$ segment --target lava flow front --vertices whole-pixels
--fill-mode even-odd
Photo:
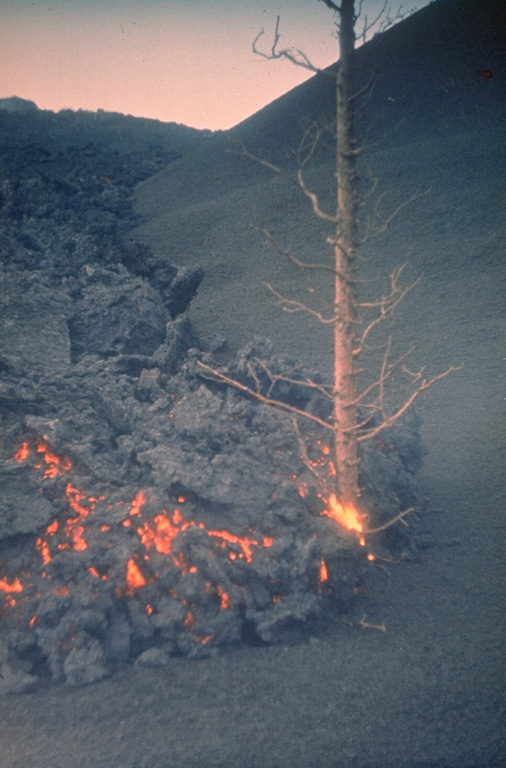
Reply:
[[[190,655],[244,638],[248,632],[267,641],[273,639],[278,628],[293,619],[317,614],[322,597],[321,584],[331,584],[326,552],[313,534],[305,548],[293,540],[293,535],[234,531],[195,519],[196,507],[179,491],[168,506],[158,507],[159,501],[140,489],[129,502],[79,489],[71,458],[60,456],[41,438],[23,440],[14,454],[14,462],[33,469],[42,494],[58,512],[32,540],[31,551],[26,540],[0,553],[0,590],[4,601],[0,609],[0,651],[3,628],[16,642],[4,640],[9,650],[49,670],[52,677],[77,684],[98,679],[107,673],[111,664],[136,658],[141,660],[182,652]],[[362,532],[361,523],[331,495],[324,513],[352,531]],[[348,544],[340,568],[352,563]]]

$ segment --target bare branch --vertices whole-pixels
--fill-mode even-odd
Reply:
[[[322,313],[313,309],[304,303],[297,300],[289,299],[285,297],[275,290],[269,283],[265,283],[266,286],[283,305],[283,310],[289,313],[294,313],[304,311],[317,318],[320,323],[325,324],[334,324],[340,317],[335,315],[326,319]]]
[[[292,423],[294,432],[299,446],[300,454],[301,459],[304,464],[317,479],[321,482],[322,478],[311,461],[308,455],[306,445],[300,431],[298,423],[296,417],[292,415]]]
[[[399,278],[407,265],[407,261],[404,264],[394,270],[390,276],[390,293],[377,301],[369,302],[362,302],[358,305],[363,308],[377,308],[380,312],[374,319],[370,321],[363,331],[358,342],[358,346],[354,351],[355,356],[360,354],[363,349],[366,339],[374,328],[380,323],[392,315],[408,293],[418,284],[421,278],[417,278],[414,282],[402,289],[398,285]]]
[[[382,423],[369,430],[363,432],[357,436],[357,442],[361,442],[373,438],[385,429],[391,426],[398,421],[401,416],[406,412],[421,393],[426,390],[438,381],[444,378],[454,371],[460,370],[462,366],[451,366],[445,371],[427,380],[422,377],[422,371],[414,374],[406,369],[408,373],[421,381],[405,402],[391,415],[386,417]]]
[[[407,515],[414,511],[413,506],[397,515],[386,523],[376,528],[372,529],[367,529],[363,531],[364,535],[376,534],[387,529],[393,525],[397,522],[402,522],[406,527],[407,525],[404,519]]]
[[[305,130],[302,138],[299,144],[297,155],[299,167],[303,169],[312,158],[316,149],[320,142],[322,134],[322,128],[312,122]],[[303,149],[307,151],[304,158],[302,158]],[[309,151],[307,152],[308,144],[309,146]]]
[[[319,392],[329,399],[333,401],[332,391],[332,387],[329,385],[318,384],[309,378],[304,380],[299,379],[295,379],[283,374],[273,374],[262,361],[258,360],[271,379],[273,385],[280,381],[309,389],[313,389]]]
[[[326,429],[333,431],[334,428],[332,424],[307,411],[301,409],[279,400],[265,396],[259,391],[251,388],[211,367],[197,360],[197,365],[212,375],[204,378],[227,384],[247,394],[260,402],[302,417],[307,419]]]
[[[289,61],[293,64],[315,73],[319,73],[324,71],[314,65],[303,51],[299,49],[278,49],[279,40],[281,36],[279,31],[280,17],[277,15],[273,41],[271,48],[270,53],[265,53],[258,48],[257,44],[260,39],[265,33],[263,27],[252,44],[252,52],[267,60],[285,59]]]
[[[360,431],[370,420],[371,412],[381,412],[384,416],[384,387],[385,383],[390,377],[395,368],[413,351],[413,348],[392,362],[389,361],[391,345],[391,339],[389,337],[380,368],[380,374],[377,380],[364,389],[350,405],[359,405],[361,409],[367,410],[369,414],[363,421],[355,426],[355,431]],[[377,388],[379,393],[371,403],[363,403],[364,398]]]
[[[284,178],[302,191],[311,202],[315,213],[318,217],[333,224],[337,223],[338,219],[336,214],[329,214],[321,209],[319,203],[318,196],[307,188],[304,181],[301,168],[300,166],[295,180],[279,166],[246,150],[241,143],[242,152],[240,154],[245,157],[252,160],[265,167]],[[315,147],[313,147],[310,152],[311,156],[313,154]],[[309,158],[307,158],[302,165],[305,165]]]
[[[325,264],[304,262],[295,257],[291,249],[283,247],[271,234],[267,229],[260,229],[260,231],[268,241],[272,244],[296,266],[302,269],[311,270],[321,270],[328,271],[344,280],[344,276],[337,272],[334,267]]]
[[[362,617],[358,623],[362,629],[373,629],[384,632],[387,632],[386,625],[384,621],[380,624],[376,624],[366,621],[366,614],[364,613]]]
[[[372,214],[367,223],[367,234],[359,240],[359,245],[364,245],[387,231],[394,220],[395,220],[402,210],[411,204],[416,200],[430,192],[432,188],[429,188],[422,192],[418,190],[408,199],[399,204],[396,208],[387,218],[383,219],[381,224],[375,223],[380,219],[379,208],[380,204],[385,195],[383,194],[378,197]]]
[[[369,79],[363,87],[349,97],[351,101],[359,99],[364,93],[372,90],[371,86],[372,86],[375,80],[377,72],[372,71]],[[360,152],[364,150],[361,148]]]
[[[374,17],[372,21],[369,21],[367,15],[364,16],[364,21],[361,32],[357,35],[357,39],[362,41],[362,43],[366,43],[367,34],[378,22],[385,12],[388,4],[388,0],[385,0],[383,6],[376,16]],[[362,3],[360,1],[358,11],[355,17],[355,22],[360,17],[362,8]]]
[[[340,6],[339,6],[331,0],[321,0],[328,8],[336,12],[340,12]]]
[[[299,187],[304,194],[311,202],[313,209],[313,211],[317,217],[325,221],[335,224],[338,222],[338,218],[337,214],[330,214],[322,210],[320,206],[318,195],[307,188],[304,180],[302,168],[299,168],[297,175],[297,182]]]

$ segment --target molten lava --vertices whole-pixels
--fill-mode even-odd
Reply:
[[[6,579],[0,579],[0,591],[7,593],[18,593],[23,591],[23,587],[21,583],[17,577],[10,585]]]
[[[236,532],[223,528],[212,529],[184,514],[185,496],[177,495],[172,507],[152,509],[152,500],[140,489],[131,501],[104,502],[104,496],[89,495],[77,486],[71,459],[57,455],[42,438],[22,441],[14,454],[15,462],[29,462],[37,473],[42,493],[47,487],[48,495],[60,510],[34,541],[38,574],[22,570],[17,577],[9,567],[0,576],[0,609],[24,616],[25,625],[41,628],[46,616],[40,608],[47,596],[67,610],[69,595],[83,583],[90,591],[93,600],[104,594],[107,605],[112,594],[123,604],[126,598],[140,601],[142,609],[157,628],[164,627],[172,610],[182,632],[186,630],[198,645],[206,645],[217,635],[206,633],[206,611],[226,611],[232,617],[244,598],[246,582],[243,566],[263,557],[271,560],[263,572],[268,574],[275,559],[265,554],[275,540],[254,530]],[[323,495],[325,508],[322,512],[342,526],[359,534],[363,532],[362,516],[354,507],[342,505],[333,493]],[[324,594],[319,585],[332,582],[329,567],[322,556],[315,578],[315,593]],[[274,607],[284,599],[280,583],[271,578],[266,595]],[[333,474],[328,446],[319,445],[319,455],[315,465]],[[298,490],[302,497],[310,491],[304,483]],[[99,558],[90,561],[95,551]]]
[[[67,480],[63,493],[71,516],[63,514],[61,519],[56,518],[47,525],[44,534],[35,539],[35,550],[39,553],[42,569],[39,574],[50,583],[53,578],[52,572],[44,568],[62,551],[83,552],[88,549],[87,539],[91,534],[105,536],[118,528],[135,528],[138,539],[135,553],[128,555],[125,564],[125,581],[123,587],[116,587],[115,593],[118,598],[133,597],[149,583],[156,583],[158,576],[149,562],[151,551],[167,556],[183,575],[198,573],[197,566],[188,562],[183,554],[173,554],[174,539],[188,529],[196,528],[207,534],[211,553],[224,550],[229,563],[239,559],[251,564],[255,549],[268,549],[275,541],[270,537],[241,536],[226,530],[208,530],[203,523],[185,518],[178,506],[185,503],[185,496],[177,496],[178,505],[170,513],[165,509],[153,516],[145,514],[143,508],[147,500],[144,491],[139,491],[130,503],[127,517],[114,525],[93,523],[97,503],[105,498],[87,494]],[[67,457],[61,458],[39,437],[31,447],[29,441],[23,441],[13,457],[19,464],[31,458],[34,469],[41,472],[41,483],[72,473],[72,463]],[[17,604],[11,594],[24,591],[20,578],[0,579],[0,591],[5,594],[5,605],[12,608]],[[216,594],[220,610],[227,610],[231,604],[231,596],[218,584],[206,583],[206,589]],[[110,576],[102,569],[87,565],[84,571],[99,582],[109,581]],[[69,595],[70,586],[54,583],[51,588],[54,596]],[[193,630],[194,623],[193,612],[188,609],[183,624],[188,630]],[[208,643],[214,635],[194,635],[195,641],[201,644]],[[156,612],[156,607],[150,603],[144,606],[148,616]],[[177,589],[171,588],[168,593],[174,599],[178,598]],[[30,627],[38,620],[36,615],[30,619]],[[32,597],[41,598],[32,588]],[[112,505],[107,504],[105,509],[112,509]],[[40,455],[44,463],[37,462]]]
[[[14,455],[14,460],[19,463],[23,462],[28,458],[29,454],[28,442],[24,441],[18,450]]]
[[[153,547],[161,554],[170,554],[172,550],[172,540],[179,534],[181,529],[172,524],[165,509],[160,514],[154,517],[153,526],[145,521],[142,527],[137,528],[137,532],[141,541],[147,550]]]
[[[131,596],[137,590],[146,585],[146,580],[133,558],[130,558],[127,563],[126,575],[127,589],[126,594]]]
[[[36,437],[36,452],[42,455],[44,462],[47,466],[43,476],[43,479],[54,478],[67,472],[71,469],[72,465],[70,459],[66,457],[61,458],[52,452],[52,451],[46,442],[39,437]],[[26,455],[25,458],[28,458],[29,452],[27,443],[24,443]],[[35,467],[39,469],[41,465],[36,464]],[[25,459],[17,459],[21,461]]]

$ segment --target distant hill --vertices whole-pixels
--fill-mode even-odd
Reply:
[[[37,111],[38,108],[35,102],[15,96],[4,98],[0,98],[0,110],[11,112],[19,112],[24,113]]]
[[[168,164],[197,149],[203,141],[211,135],[210,131],[190,128],[183,125],[99,110],[97,112],[64,110],[57,113],[47,110],[40,110],[34,102],[14,96],[0,100],[0,144],[5,151],[26,146],[43,147],[46,153],[72,153],[82,155],[85,148],[88,156],[93,154],[103,156],[104,165],[108,164],[114,169],[104,173],[108,176],[120,173],[122,182],[134,183],[146,178]]]

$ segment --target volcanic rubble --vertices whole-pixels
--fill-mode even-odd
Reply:
[[[410,546],[406,527],[397,525],[362,544],[358,530],[348,531],[325,513],[332,470],[325,435],[300,422],[308,453],[304,459],[290,419],[238,391],[205,378],[197,361],[224,360],[223,345],[202,349],[185,314],[203,276],[199,267],[178,268],[138,246],[127,235],[132,210],[128,190],[109,181],[71,177],[70,166],[59,177],[48,155],[34,149],[31,164],[21,163],[3,180],[1,216],[2,265],[1,351],[0,664],[2,690],[22,690],[43,679],[82,685],[99,680],[124,663],[162,665],[175,653],[198,657],[237,643],[285,642],[290,633],[350,605],[361,579],[374,567],[371,551],[380,546],[402,549]],[[364,449],[361,464],[364,508],[373,510],[377,527],[417,502],[415,475],[423,455],[415,416]],[[274,373],[293,368],[294,363],[275,355],[268,341],[256,339],[226,364],[227,374],[247,382],[253,369],[262,377],[261,359]],[[317,391],[305,392],[291,382],[279,381],[276,397],[326,415]],[[40,161],[51,167],[41,174]]]

